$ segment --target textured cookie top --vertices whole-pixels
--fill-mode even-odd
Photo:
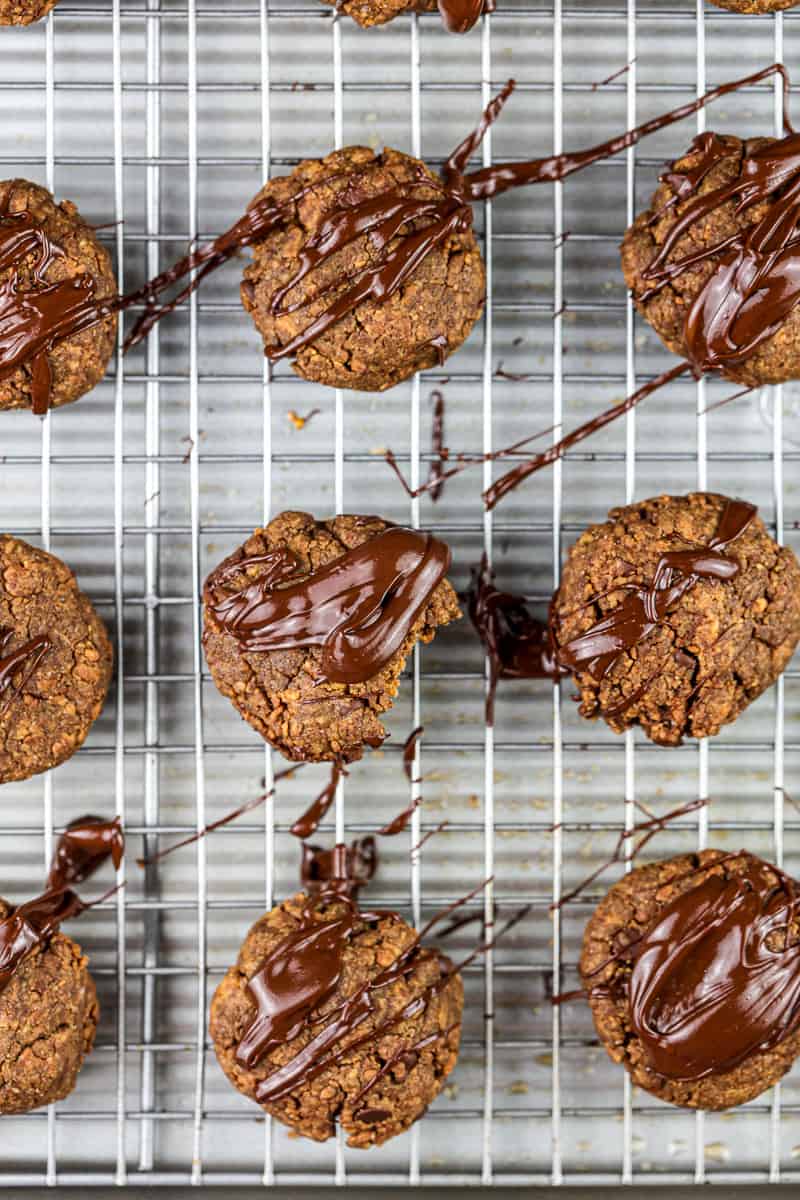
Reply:
[[[705,737],[717,733],[779,676],[800,638],[800,565],[790,549],[776,545],[752,507],[707,492],[680,497],[662,496],[610,511],[608,522],[590,527],[571,548],[550,614],[558,661],[573,671],[580,688],[581,714],[589,717],[602,716],[616,732],[637,723],[654,742],[678,745],[684,736]]]
[[[7,534],[0,536],[0,782],[26,778],[64,761],[80,746],[102,707],[110,681],[113,653],[105,628],[86,596],[79,589],[71,570],[59,559]]]
[[[716,370],[751,387],[800,377],[800,291],[794,265],[796,255],[792,239],[797,220],[796,180],[800,177],[800,137],[743,139],[708,132],[697,136],[687,154],[670,165],[645,212],[641,213],[626,232],[622,247],[622,269],[638,308],[670,349],[690,361],[696,371]]]
[[[770,1086],[788,1070],[800,1049],[800,958],[794,900],[795,884],[775,868],[750,854],[708,850],[637,868],[614,886],[592,915],[584,935],[581,971],[598,1034],[613,1060],[624,1064],[638,1085],[672,1103],[715,1110],[743,1103]]]
[[[75,205],[66,200],[57,205],[49,190],[20,179],[0,182],[0,239],[2,246],[0,273],[0,308],[4,317],[4,329],[13,329],[13,337],[3,333],[0,337],[0,409],[33,408],[38,412],[74,401],[95,386],[103,377],[114,346],[117,316],[101,316],[96,304],[116,296],[116,283],[107,251],[100,245],[92,228],[83,221]],[[66,319],[68,326],[86,308],[86,327],[50,344],[50,337],[60,337],[59,324]]]
[[[348,1145],[363,1147],[379,1144],[407,1128],[426,1111],[456,1062],[464,994],[460,978],[447,959],[430,949],[419,947],[416,933],[395,914],[361,912],[350,902],[326,896],[311,899],[301,893],[260,918],[244,940],[237,963],[221,982],[211,1005],[211,1034],[221,1066],[235,1086],[297,1132],[320,1141],[333,1135],[337,1120],[349,1136]]]
[[[64,1098],[72,1091],[85,1054],[91,1050],[98,1018],[95,988],[79,945],[61,932],[50,937],[45,947],[37,947],[21,961],[0,993],[0,1114],[25,1112]],[[0,921],[14,911],[6,901],[0,899]]]
[[[58,0],[0,0],[0,26],[19,25],[27,25],[39,20],[49,13],[55,6]]]
[[[454,591],[442,574],[450,555],[443,544],[415,533],[386,575],[379,555],[374,561],[364,552],[404,532],[375,516],[345,515],[322,522],[305,513],[286,512],[275,518],[266,529],[260,529],[209,576],[204,591],[206,657],[216,684],[249,723],[289,758],[308,761],[353,760],[362,756],[364,744],[378,746],[386,735],[377,715],[391,706],[406,657],[416,641],[431,641],[437,627],[460,615]],[[344,593],[336,575],[357,565],[359,572],[343,582],[357,586]],[[381,606],[378,622],[367,617],[384,595],[393,597]],[[354,674],[350,669],[354,658],[362,669]]]
[[[379,272],[387,280],[386,264],[405,255],[416,236],[441,227],[442,235],[424,256],[413,255],[400,287],[385,298],[363,298],[310,341],[293,349],[295,371],[305,378],[338,387],[381,391],[442,360],[464,341],[482,310],[485,287],[484,269],[471,225],[471,210],[418,160],[388,148],[378,155],[365,147],[348,147],[319,160],[305,160],[288,176],[271,180],[252,202],[294,206],[280,227],[253,246],[254,260],[245,270],[241,299],[264,339],[265,351],[271,358],[284,354],[355,287],[369,288],[370,272]],[[360,205],[363,232],[330,254],[326,249],[341,232],[341,223]],[[311,251],[310,242],[324,229],[325,239]]]

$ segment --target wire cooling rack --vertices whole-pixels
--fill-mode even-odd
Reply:
[[[389,444],[415,484],[427,472],[432,387],[445,389],[450,448],[485,451],[552,424],[566,430],[667,366],[670,359],[633,312],[620,279],[616,246],[626,223],[651,191],[660,163],[686,146],[697,125],[751,133],[780,132],[781,94],[769,84],[747,91],[556,188],[512,193],[477,214],[490,279],[485,319],[465,347],[444,366],[382,396],[330,392],[264,368],[258,339],[237,304],[238,264],[230,264],[84,400],[39,422],[28,413],[2,414],[3,526],[57,552],[73,566],[115,634],[118,669],[108,704],[83,750],[53,774],[3,789],[0,825],[4,893],[16,902],[36,891],[57,830],[84,811],[123,815],[132,852],[149,852],[225,813],[272,781],[272,756],[213,688],[201,656],[199,598],[202,576],[261,520],[286,507],[374,512],[435,530],[452,544],[459,587],[485,547],[502,583],[544,604],[557,580],[563,546],[613,504],[662,491],[709,487],[753,498],[780,537],[791,539],[800,511],[790,466],[800,458],[800,427],[790,386],[704,414],[729,388],[680,381],[485,514],[478,495],[493,473],[488,465],[450,482],[440,503],[405,500],[378,453]],[[800,749],[797,668],[712,743],[669,750],[580,721],[568,699],[543,681],[502,686],[494,731],[483,727],[484,661],[464,621],[415,655],[393,714],[387,747],[352,768],[321,837],[329,842],[379,827],[409,801],[398,748],[413,725],[427,726],[416,764],[425,800],[406,835],[382,844],[383,862],[371,896],[421,920],[489,875],[495,879],[475,905],[490,920],[530,901],[529,917],[466,974],[467,1004],[460,1064],[426,1118],[404,1136],[367,1153],[293,1139],[227,1085],[207,1044],[207,1002],[252,919],[297,885],[298,849],[287,826],[325,777],[317,766],[282,784],[275,803],[144,873],[128,861],[126,888],[70,929],[89,952],[103,1007],[97,1045],[67,1102],[2,1124],[0,1184],[363,1183],[797,1182],[799,1075],[732,1114],[691,1115],[635,1092],[598,1046],[585,1005],[549,1006],[550,989],[575,987],[582,926],[603,885],[552,917],[547,905],[604,861],[639,799],[661,811],[708,793],[713,805],[660,834],[649,853],[664,856],[701,845],[746,846],[797,871],[798,814],[786,798]],[[64,0],[43,25],[0,32],[5,119],[0,151],[5,174],[29,177],[76,201],[115,253],[120,286],[134,286],[179,255],[188,240],[226,228],[266,177],[343,143],[391,144],[439,163],[510,74],[520,87],[481,151],[484,162],[591,144],[723,81],[790,55],[800,13],[745,19],[687,0],[509,1],[464,39],[445,36],[435,16],[402,18],[383,30],[363,31],[312,3]],[[445,817],[450,824],[412,858],[410,848]],[[301,432],[286,417],[321,409]]]

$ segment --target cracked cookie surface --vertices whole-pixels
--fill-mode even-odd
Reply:
[[[577,672],[582,716],[602,716],[616,733],[638,724],[649,738],[664,745],[679,745],[684,736],[703,737],[714,735],[775,681],[789,661],[800,636],[800,565],[791,549],[776,544],[758,515],[724,553],[739,565],[733,579],[698,579],[641,643],[621,653],[600,683],[586,670]],[[710,544],[728,500],[710,493],[694,493],[684,497],[662,496],[612,510],[606,524],[590,526],[570,549],[550,615],[555,642],[561,646],[589,630],[621,604],[631,585],[651,585],[662,554]]]
[[[776,141],[771,138],[743,139],[727,135],[720,138],[729,152],[712,166],[683,202],[676,202],[676,192],[668,181],[660,183],[647,210],[639,214],[625,233],[621,249],[622,272],[638,309],[669,349],[682,358],[688,357],[684,324],[691,305],[720,264],[724,251],[710,255],[681,271],[649,298],[644,298],[653,281],[644,275],[677,221],[690,204],[741,177],[744,155]],[[792,309],[774,334],[765,340],[741,363],[724,367],[723,375],[749,387],[779,383],[800,377],[800,306]],[[702,253],[762,220],[768,207],[766,202],[753,203],[742,212],[736,212],[737,200],[735,196],[692,223],[677,240],[665,260],[666,265]],[[702,153],[695,149],[678,159],[669,171],[676,176],[688,174],[701,163]]]
[[[302,1081],[286,1097],[262,1104],[265,1110],[301,1135],[323,1142],[334,1135],[337,1121],[348,1136],[348,1145],[360,1148],[378,1145],[405,1130],[422,1115],[439,1092],[457,1059],[464,989],[459,974],[452,974],[442,989],[431,995],[416,1015],[393,1022],[392,1018],[431,987],[452,965],[435,951],[424,947],[409,962],[409,970],[391,985],[375,989],[371,996],[373,1009],[364,1021],[336,1045],[342,1050],[391,1021],[391,1028],[385,1028],[341,1056],[316,1077]],[[315,1035],[325,1028],[342,1002],[393,962],[414,941],[414,930],[393,913],[362,916],[355,933],[344,947],[339,980],[326,1000],[311,1011],[313,1031],[307,1025],[290,1040],[270,1050],[251,1070],[238,1063],[235,1053],[256,1011],[245,987],[270,952],[300,925],[306,897],[301,893],[262,916],[251,928],[240,950],[237,964],[226,973],[211,1002],[210,1031],[219,1063],[234,1087],[255,1101],[257,1084],[299,1054]],[[319,921],[335,917],[343,905],[334,902],[319,908]],[[387,1064],[391,1064],[361,1100],[357,1095]],[[402,1050],[430,1038],[429,1042],[405,1059]]]
[[[613,959],[620,949],[646,931],[674,898],[698,886],[712,873],[727,879],[747,871],[746,856],[715,850],[707,850],[636,868],[610,889],[589,920],[584,935],[580,969],[598,1036],[613,1061],[626,1067],[636,1085],[674,1105],[711,1110],[723,1109],[743,1104],[774,1084],[789,1070],[800,1051],[800,1032],[793,1033],[770,1049],[757,1051],[733,1069],[691,1080],[668,1079],[648,1067],[641,1042],[631,1027],[628,985],[631,969],[627,963]]]
[[[800,0],[710,0],[716,6],[734,12],[748,14],[760,14],[781,11],[797,6]]]
[[[284,226],[253,246],[253,261],[245,270],[240,296],[264,340],[265,349],[287,345],[351,285],[360,272],[381,260],[368,235],[361,235],[320,264],[286,294],[286,305],[303,306],[277,316],[272,312],[273,297],[295,276],[305,246],[327,215],[343,205],[353,205],[415,181],[414,196],[423,200],[442,194],[419,184],[420,174],[441,185],[420,161],[388,148],[378,155],[365,147],[347,147],[319,160],[305,160],[288,176],[271,180],[252,202],[267,198],[280,205],[303,193],[293,205],[293,215]],[[340,388],[382,391],[433,365],[462,345],[482,311],[485,292],[485,272],[472,228],[451,234],[416,266],[407,281],[383,303],[367,299],[296,353],[292,367],[302,378]],[[388,243],[389,252],[398,244],[403,234]],[[424,227],[418,220],[411,229]]]
[[[75,205],[67,200],[57,204],[48,189],[24,180],[0,181],[0,207],[11,213],[30,211],[41,225],[52,244],[60,250],[44,271],[45,282],[53,283],[88,275],[94,280],[96,300],[112,298],[118,292],[108,252],[98,241],[94,231],[82,218]],[[52,347],[46,354],[50,370],[50,408],[73,402],[96,386],[102,380],[115,345],[117,318],[114,313],[81,332],[72,334]],[[24,363],[8,376],[0,380],[0,410],[32,408],[32,378],[29,364]],[[37,255],[30,254],[19,266],[0,271],[0,283],[5,281],[13,269],[24,287],[32,281]]]
[[[0,0],[0,26],[27,25],[41,19],[55,7],[57,0]]]
[[[40,657],[27,658],[5,676],[6,687],[0,691],[0,783],[23,779],[52,767],[69,758],[81,744],[102,708],[111,676],[113,654],[106,630],[87,597],[80,591],[71,570],[56,557],[9,535],[0,535],[0,664],[35,640],[46,636],[50,644]]]
[[[215,618],[209,606],[255,582],[268,568],[258,561],[236,573],[236,562],[286,547],[297,557],[303,572],[309,575],[390,527],[386,521],[374,516],[343,515],[323,522],[303,512],[285,512],[254,534],[220,566],[225,570],[224,583],[214,582],[220,568],[209,576],[204,589],[204,648],[214,682],[249,724],[289,759],[300,761],[354,761],[362,757],[364,746],[379,747],[387,734],[378,716],[392,706],[407,655],[417,641],[431,642],[438,627],[460,616],[456,595],[445,578],[435,588],[399,650],[376,675],[362,683],[335,683],[319,679],[320,647],[248,652]]]
[[[48,940],[46,947],[34,949],[16,968],[0,997],[0,1114],[23,1113],[65,1098],[73,1090],[84,1058],[92,1049],[99,1013],[95,987],[80,946],[60,931]],[[0,899],[0,920],[14,911],[6,901]]]

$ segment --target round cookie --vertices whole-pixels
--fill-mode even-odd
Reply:
[[[242,303],[261,333],[267,355],[275,357],[383,258],[369,233],[360,233],[296,282],[282,299],[281,291],[296,276],[309,241],[331,213],[398,190],[416,200],[448,200],[442,182],[418,160],[388,148],[378,155],[365,147],[348,147],[320,159],[301,162],[290,175],[269,181],[252,203],[268,199],[277,205],[291,205],[291,215],[281,227],[253,245],[254,261],[246,267],[241,288]],[[380,392],[443,360],[463,343],[483,310],[486,277],[467,206],[456,205],[459,223],[413,270],[397,290],[382,302],[368,297],[293,354],[293,369],[303,378],[336,387]],[[404,229],[420,230],[430,223],[428,217],[419,217]],[[389,240],[385,250],[391,254],[404,240],[402,233]]]
[[[743,958],[762,963],[784,949],[785,922],[779,933],[768,915],[770,899],[783,877],[776,869],[749,854],[707,850],[636,868],[611,888],[590,919],[585,930],[580,968],[598,1036],[612,1060],[625,1066],[635,1084],[668,1103],[713,1111],[743,1104],[774,1084],[788,1071],[800,1051],[800,1033],[795,1030],[773,1043],[776,1029],[767,1030],[766,1049],[752,1048],[748,1041],[752,1031],[745,1028],[751,1018],[741,989],[752,981],[738,977]],[[739,926],[741,939],[730,936],[724,948],[714,941],[715,921],[724,932],[737,925],[736,908],[749,915],[750,876],[762,882],[764,924]],[[767,995],[769,1004],[752,1003],[764,1014],[794,1015],[781,1002],[789,987],[764,974],[760,997]],[[670,958],[653,971],[645,963],[666,944]],[[789,937],[790,950],[800,934],[795,917]],[[655,1068],[653,1046],[660,1066],[669,1065],[670,1076]],[[682,958],[674,952],[684,938]],[[714,906],[710,917],[702,905]],[[699,1057],[694,1062],[690,1055],[699,1048]],[[701,1008],[711,1000],[705,1018]],[[746,940],[757,936],[758,946]],[[760,931],[771,930],[762,941]],[[739,953],[745,941],[749,951]]]
[[[85,595],[80,591],[71,570],[57,558],[9,535],[0,535],[0,783],[24,779],[67,760],[82,743],[102,707],[111,677],[113,652],[105,627]]]
[[[687,154],[670,165],[645,212],[640,213],[625,233],[621,250],[622,271],[637,308],[671,351],[694,362],[695,370],[717,369],[726,377],[750,387],[780,383],[800,377],[800,307],[794,306],[776,322],[781,256],[776,253],[775,280],[753,275],[751,258],[768,263],[771,256],[765,251],[740,253],[741,268],[734,277],[731,255],[722,248],[709,253],[710,248],[753,230],[757,223],[771,216],[781,189],[769,193],[769,198],[739,208],[740,190],[700,212],[666,249],[673,227],[694,206],[721,189],[753,183],[754,154],[778,145],[776,138],[743,139],[709,133],[698,136]],[[763,322],[765,330],[777,326],[772,333],[749,348],[754,328]],[[749,297],[732,305],[722,303],[742,289]],[[677,261],[696,259],[670,275]],[[731,346],[741,341],[742,353]]]
[[[313,580],[315,573],[391,528],[381,517],[346,515],[320,522],[307,513],[287,512],[276,517],[265,529],[259,529],[209,576],[204,587],[204,648],[214,682],[249,724],[290,760],[351,762],[362,757],[364,746],[379,747],[387,734],[378,716],[392,706],[406,658],[416,642],[431,642],[438,627],[460,616],[456,595],[445,577],[437,583],[395,654],[375,673],[361,682],[332,682],[322,676],[323,651],[318,645],[265,650],[247,650],[220,618],[218,606],[270,574],[270,556],[287,550],[296,560],[291,580]]]
[[[58,0],[0,0],[0,26],[27,25],[39,20],[48,14],[55,6]]]
[[[637,724],[652,741],[675,746],[685,737],[713,736],[777,679],[787,664],[800,637],[800,565],[791,549],[778,546],[750,506],[708,493],[694,493],[684,497],[662,496],[612,510],[606,523],[589,527],[571,548],[549,616],[558,662],[573,673],[580,688],[580,713],[587,717],[602,716],[616,733]],[[737,510],[745,526],[730,543],[714,551],[712,544]],[[687,584],[698,550],[702,576]],[[647,604],[659,605],[657,619],[648,623]],[[660,563],[660,586],[655,586]]]
[[[463,985],[448,960],[432,949],[417,947],[415,931],[394,913],[360,913],[348,901],[324,896],[311,901],[301,893],[262,916],[250,929],[236,962],[221,982],[211,1003],[210,1032],[219,1063],[233,1085],[295,1132],[321,1142],[334,1135],[337,1121],[348,1136],[348,1145],[361,1148],[377,1145],[409,1128],[436,1098],[457,1059],[463,1004]],[[264,1054],[249,1055],[248,1041],[257,1009],[247,982],[259,974],[280,984],[279,996],[267,988],[263,1012],[283,1025]],[[305,993],[305,1006],[280,1014],[286,1002],[281,981],[291,977]],[[300,940],[310,937],[317,943],[308,960],[301,958]],[[347,928],[331,951],[337,920]],[[279,1092],[278,1071],[288,1091],[270,1098],[263,1089]],[[388,984],[382,982],[395,965],[400,969]]]
[[[0,181],[0,225],[9,214],[30,213],[52,248],[52,255],[37,279],[37,270],[41,265],[41,248],[31,251],[20,262],[0,271],[0,287],[16,276],[15,290],[24,293],[28,288],[41,289],[42,281],[48,284],[89,276],[94,282],[93,299],[102,300],[117,296],[117,287],[108,252],[99,244],[93,229],[83,221],[75,205],[66,200],[57,205],[48,189],[24,180]],[[57,343],[45,353],[50,375],[49,406],[56,407],[73,402],[96,386],[103,377],[115,344],[117,317],[113,314]],[[0,379],[0,409],[32,408],[33,403],[33,384],[31,363],[25,362]]]
[[[0,1114],[23,1113],[65,1098],[73,1090],[85,1056],[92,1050],[99,1013],[95,987],[79,945],[60,931],[51,937],[44,948],[35,948],[19,963],[0,995]],[[14,911],[5,900],[0,900],[0,921]]]

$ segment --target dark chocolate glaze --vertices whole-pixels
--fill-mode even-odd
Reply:
[[[642,1044],[649,1069],[671,1080],[692,1080],[729,1071],[757,1052],[771,1049],[800,1028],[800,943],[799,939],[797,882],[753,855],[744,854],[745,870],[725,876],[702,869],[703,880],[665,905],[650,928],[621,955],[633,964],[628,987],[631,1027]]]
[[[688,203],[667,234],[662,245],[643,274],[651,286],[637,298],[645,302],[688,269],[715,258],[714,270],[686,311],[684,337],[688,358],[697,373],[734,367],[747,359],[781,327],[800,298],[800,135],[793,133],[752,150],[745,142],[744,155],[734,180],[703,195],[696,194],[700,184],[719,161],[739,156],[739,143],[709,132],[696,136],[689,150],[699,158],[694,166],[681,171],[675,162],[661,179],[675,190],[678,201]],[[759,218],[732,236],[672,262],[667,261],[683,234],[729,201],[734,201],[737,216],[759,205]]]
[[[495,0],[438,0],[438,7],[442,22],[446,30],[451,33],[465,33],[472,28],[483,13],[490,13],[496,10]]]
[[[329,781],[302,816],[292,825],[290,832],[298,838],[305,839],[312,836],[334,802],[339,781],[343,773],[343,769],[339,763],[332,763]]]
[[[337,843],[331,850],[304,842],[302,847],[301,884],[307,895],[317,895],[322,892],[355,896],[360,888],[369,883],[378,867],[378,852],[375,840],[371,835],[353,841],[349,846],[344,843]]]
[[[404,742],[402,758],[403,769],[407,779],[411,783],[415,782],[412,777],[412,773],[416,754],[416,748],[424,733],[424,726],[420,725],[413,729]]]
[[[17,907],[5,918],[0,921],[0,992],[5,989],[17,968],[33,951],[45,945],[58,930],[62,921],[70,917],[79,915],[87,907],[75,893],[69,890],[59,889],[48,891],[40,896]]]
[[[625,584],[613,589],[627,592],[623,600],[606,615],[601,617],[587,630],[565,643],[558,643],[556,653],[559,664],[573,673],[588,672],[596,682],[602,681],[619,659],[651,635],[663,622],[666,616],[700,579],[730,580],[738,573],[739,563],[725,553],[750,525],[757,512],[756,506],[740,500],[728,500],[721,514],[716,532],[707,545],[669,552],[660,557],[652,580],[645,584]],[[641,696],[625,700],[628,706]],[[587,607],[596,602],[597,598],[587,601]]]
[[[68,885],[85,881],[99,869],[110,857],[115,869],[119,869],[124,855],[125,841],[119,816],[108,822],[93,816],[84,816],[73,821],[59,837],[53,857],[47,882],[47,890],[65,889]]]
[[[35,671],[52,644],[47,635],[38,635],[14,651],[6,652],[14,635],[13,630],[0,629],[0,716],[18,696]],[[14,680],[17,675],[22,675],[15,684]]]
[[[257,580],[207,607],[220,626],[236,638],[245,652],[257,652],[322,647],[319,669],[323,678],[334,683],[362,683],[374,676],[396,655],[450,564],[450,551],[446,545],[428,533],[392,526],[297,582],[282,582],[297,572],[296,561],[277,550],[275,567]],[[220,579],[212,575],[207,586],[214,587]],[[240,569],[249,562],[245,558],[237,564]],[[283,586],[275,586],[276,572]]]
[[[549,624],[535,618],[522,597],[497,590],[494,585],[494,574],[484,553],[479,567],[473,570],[468,603],[469,616],[485,648],[489,664],[489,682],[486,698],[486,723],[493,724],[496,687],[500,679],[546,678],[556,682],[567,672],[555,655]]]

